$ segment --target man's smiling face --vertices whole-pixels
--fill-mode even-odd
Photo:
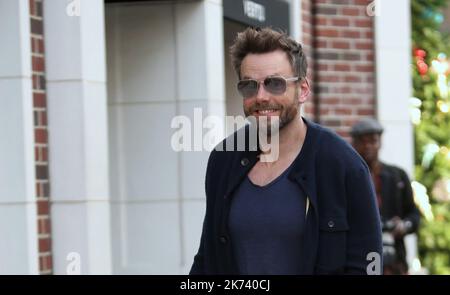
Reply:
[[[269,126],[267,126],[269,130],[272,116],[279,118],[279,127],[280,129],[287,125],[299,115],[300,109],[300,104],[306,100],[306,95],[299,95],[302,91],[300,85],[305,82],[287,82],[286,92],[276,95],[271,93],[266,90],[262,82],[266,77],[277,76],[281,76],[285,78],[290,78],[295,76],[286,53],[280,50],[277,50],[272,52],[259,54],[248,54],[243,60],[241,66],[241,80],[253,79],[261,82],[257,93],[253,96],[244,98],[243,103],[244,112],[246,116],[253,116],[257,119],[262,117],[267,118]]]

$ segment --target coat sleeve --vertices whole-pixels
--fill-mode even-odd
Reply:
[[[205,215],[205,220],[203,224],[202,237],[201,235],[200,245],[197,253],[194,257],[194,261],[192,265],[190,270],[189,275],[204,275],[205,273],[204,260],[204,246],[205,226],[206,217]]]
[[[346,172],[346,185],[348,212],[349,231],[347,237],[346,262],[345,273],[350,274],[368,274],[367,270],[369,265],[373,262],[373,255],[379,257],[379,261],[378,268],[381,275],[382,269],[382,240],[381,225],[378,207],[376,201],[375,193],[369,171],[365,163],[360,160],[356,166]]]
[[[199,248],[194,258],[193,264],[189,273],[189,275],[206,275],[205,260],[205,255],[206,255],[205,251],[206,237],[208,233],[209,222],[211,222],[210,213],[212,206],[211,202],[212,202],[211,196],[209,190],[209,181],[211,177],[211,169],[213,161],[214,155],[214,150],[209,157],[206,171],[205,182],[206,206],[206,210],[205,214],[200,242]]]

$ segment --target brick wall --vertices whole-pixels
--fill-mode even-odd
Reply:
[[[374,32],[373,25],[373,17],[367,15],[366,6],[373,1],[367,0],[304,0],[303,8],[307,7],[303,15],[302,26],[304,33],[303,41],[308,47],[308,42],[312,42],[312,58],[309,63],[313,66],[314,114],[314,119],[324,125],[332,128],[339,134],[348,139],[348,132],[352,124],[363,117],[376,115],[375,88]]]
[[[312,0],[301,0],[301,20],[302,18],[301,29],[302,33],[301,40],[304,52],[305,52],[308,63],[308,69],[307,76],[310,83],[311,89],[311,93],[309,99],[304,106],[304,112],[306,116],[310,118],[315,120],[317,116],[316,117],[315,111],[316,113],[315,105],[316,105],[314,93],[314,78],[313,80],[314,74],[313,45],[313,27],[314,29],[312,10],[313,5]]]
[[[50,227],[50,214],[49,210],[50,204],[49,198],[50,194],[50,188],[48,168],[48,143],[47,120],[46,97],[45,74],[45,57],[44,53],[42,0],[29,0],[31,24],[32,68],[34,124],[35,140],[36,189],[38,222],[39,270],[41,274],[52,274],[51,230]]]

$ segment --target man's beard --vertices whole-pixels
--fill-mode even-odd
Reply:
[[[256,123],[258,127],[258,132],[263,132],[269,137],[273,134],[278,132],[285,127],[295,119],[299,114],[300,108],[300,104],[297,100],[297,89],[293,98],[290,104],[286,105],[283,105],[271,103],[256,103],[247,109],[243,109],[246,117],[253,116],[253,113],[258,110],[264,110],[271,109],[278,110],[280,113],[279,118],[275,119],[269,116],[259,116],[259,118],[256,118]]]

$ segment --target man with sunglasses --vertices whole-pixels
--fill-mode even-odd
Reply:
[[[242,96],[244,113],[252,123],[234,133],[213,150],[208,161],[205,183],[206,195],[206,212],[199,249],[189,274],[381,274],[381,257],[382,249],[380,221],[369,171],[364,161],[349,145],[334,133],[302,117],[301,106],[307,99],[309,92],[309,85],[306,78],[307,64],[301,45],[285,34],[268,28],[260,29],[249,28],[238,35],[231,49],[233,65],[239,78],[237,89]],[[262,147],[260,139],[254,146],[250,137],[255,128],[259,138],[266,136],[271,144],[277,143],[278,157],[267,159],[270,150]],[[224,150],[231,144],[235,146],[242,138],[246,139],[244,149]]]

